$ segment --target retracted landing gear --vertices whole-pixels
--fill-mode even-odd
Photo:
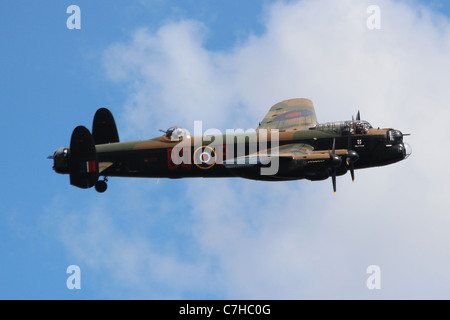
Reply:
[[[104,180],[98,180],[95,184],[95,190],[100,193],[102,193],[106,191],[107,189],[107,181],[108,181],[106,177],[105,176]]]

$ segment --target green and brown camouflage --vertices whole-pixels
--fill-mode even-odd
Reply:
[[[279,103],[273,106],[255,131],[199,136],[192,136],[182,128],[171,128],[163,135],[152,139],[127,142],[120,142],[114,120],[110,112],[104,108],[98,110],[94,118],[92,138],[87,128],[77,127],[72,135],[71,148],[60,148],[53,155],[55,172],[70,174],[71,184],[83,188],[96,187],[97,191],[106,191],[106,177],[186,178],[191,177],[240,177],[257,180],[274,181],[305,179],[314,181],[332,178],[334,191],[336,188],[336,176],[345,175],[349,170],[354,180],[354,170],[364,168],[387,165],[407,158],[411,152],[409,145],[403,142],[403,135],[399,130],[374,128],[366,121],[360,120],[359,111],[356,120],[318,124],[312,100],[307,99],[291,99]],[[101,175],[104,179],[98,180]]]
[[[283,101],[274,105],[269,111],[259,125],[257,129],[277,129],[281,131],[290,130],[295,131],[304,129],[308,129],[313,126],[318,124],[317,121],[313,104],[311,100],[303,98],[293,99]]]

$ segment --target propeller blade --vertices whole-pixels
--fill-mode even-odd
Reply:
[[[355,162],[359,159],[359,155],[354,151],[350,149],[352,149],[351,141],[351,137],[350,130],[348,134],[347,148],[347,152],[346,163],[350,170],[351,175],[353,183],[355,181],[354,170],[354,162]],[[360,120],[360,111],[358,110],[357,116],[356,120]],[[355,126],[355,121],[352,115],[352,121]]]
[[[353,162],[352,162],[350,157],[346,157],[346,163],[350,168],[351,173],[352,177],[353,182],[354,180],[354,175]],[[351,148],[351,136],[349,131],[348,135],[347,148],[347,152],[349,155]]]
[[[335,138],[333,138],[332,151],[331,149],[330,160],[332,161],[331,164],[332,167],[331,168],[332,172],[331,173],[333,188],[334,194],[336,194],[336,166],[340,165],[341,161],[341,158],[337,157],[335,154]]]
[[[346,163],[349,168],[353,182],[355,181],[354,168],[354,162],[355,162],[359,159],[359,155],[354,151],[353,150],[349,150],[347,154],[346,161]]]
[[[332,181],[334,194],[336,194],[336,171],[335,167],[333,167],[332,172]]]
[[[352,181],[353,183],[355,180],[354,171],[354,167],[353,162],[350,162],[350,170]]]

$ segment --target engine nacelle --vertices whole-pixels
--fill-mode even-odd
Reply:
[[[69,169],[69,158],[70,152],[68,148],[58,148],[54,153],[52,157],[54,162],[53,169],[58,173],[63,174],[67,174],[70,172]]]
[[[310,160],[312,161],[300,159],[296,160],[291,160],[282,167],[279,172],[277,176],[284,177],[299,177],[307,179],[313,181],[324,180],[329,178],[332,174],[332,168],[334,167],[336,171],[336,175],[338,176],[346,174],[348,170],[344,160],[341,156],[335,155],[328,159]]]

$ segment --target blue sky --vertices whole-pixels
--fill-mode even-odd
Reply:
[[[42,227],[42,214],[51,203],[55,196],[63,196],[67,202],[75,201],[82,207],[87,205],[94,195],[79,193],[68,187],[68,178],[55,175],[51,168],[51,162],[46,159],[58,146],[68,146],[71,132],[75,126],[82,123],[90,128],[93,114],[98,107],[107,106],[114,111],[119,110],[125,98],[123,92],[105,78],[101,57],[105,48],[115,42],[127,40],[134,29],[144,26],[154,30],[167,21],[185,18],[198,19],[211,26],[211,40],[208,46],[225,49],[248,32],[261,32],[262,2],[250,2],[239,6],[240,15],[234,15],[238,2],[228,5],[194,1],[167,1],[144,2],[115,1],[113,6],[110,1],[8,1],[0,14],[1,27],[0,36],[2,44],[0,67],[2,71],[0,97],[2,108],[1,126],[2,130],[1,140],[5,150],[2,173],[1,234],[0,298],[104,298],[102,291],[90,290],[71,291],[66,288],[66,269],[72,262],[64,247],[54,234]],[[66,8],[73,3],[82,9],[82,30],[68,30],[66,26]],[[83,281],[88,286],[90,275],[82,267]],[[227,21],[232,14],[235,18],[232,24]],[[124,297],[120,291],[116,297]]]
[[[448,298],[448,275],[442,279],[440,267],[450,265],[442,235],[448,219],[438,214],[447,208],[446,187],[438,173],[449,172],[439,163],[431,170],[436,180],[429,178],[422,149],[428,130],[418,112],[426,101],[432,101],[438,124],[448,115],[442,84],[447,80],[449,32],[450,5],[445,1],[425,2],[427,7],[419,15],[420,2],[378,1],[382,14],[382,29],[377,33],[366,33],[364,8],[373,3],[312,1],[121,1],[47,1],[7,1],[0,12],[0,89],[2,158],[0,216],[0,299],[255,298],[391,298],[427,297]],[[294,97],[312,97],[320,122],[348,119],[358,108],[378,125],[397,126],[417,133],[411,137],[414,155],[404,163],[357,173],[357,185],[351,185],[349,177],[338,179],[339,196],[332,199],[331,181],[313,183],[306,181],[272,184],[236,180],[179,180],[111,179],[105,195],[69,186],[68,177],[55,174],[47,157],[58,147],[68,146],[72,129],[81,124],[90,127],[97,107],[108,106],[115,116],[121,138],[132,139],[158,136],[158,130],[179,124],[191,129],[195,119],[220,129],[255,126],[275,102]],[[379,263],[386,287],[375,293],[364,288],[366,266]],[[67,7],[73,3],[81,7],[81,30],[66,29]],[[68,290],[66,268],[74,264],[81,267],[82,290]],[[365,44],[354,36],[353,7],[361,12]],[[338,209],[350,202],[359,204],[348,211]],[[380,201],[395,192],[398,201]],[[423,218],[423,207],[436,214]],[[417,230],[423,230],[424,242],[417,240]],[[407,278],[419,275],[419,281],[410,284]],[[180,61],[185,62],[186,74],[180,71]],[[349,25],[341,21],[348,12]],[[378,96],[372,89],[380,84]]]

